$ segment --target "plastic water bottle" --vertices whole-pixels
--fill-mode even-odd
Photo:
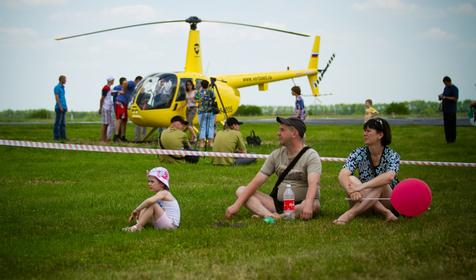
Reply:
[[[295,219],[295,196],[290,184],[287,184],[286,187],[285,191],[283,195],[283,201],[284,205],[283,210],[284,208],[284,214],[283,218],[287,220],[291,220]]]

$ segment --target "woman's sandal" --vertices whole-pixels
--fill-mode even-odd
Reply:
[[[133,225],[133,226],[123,228],[122,231],[127,232],[138,232],[142,230],[138,228],[137,225]]]

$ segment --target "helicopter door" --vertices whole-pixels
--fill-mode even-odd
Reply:
[[[177,108],[179,103],[183,103],[186,99],[186,96],[185,85],[188,80],[192,80],[189,78],[181,78],[180,81],[180,85],[178,89],[177,96],[175,100],[175,104],[173,110],[174,111],[176,111]]]

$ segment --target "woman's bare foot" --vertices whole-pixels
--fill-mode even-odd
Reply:
[[[344,225],[348,222],[341,220],[337,219],[333,221],[333,224],[338,225]]]
[[[386,213],[385,218],[385,222],[393,222],[398,220],[398,216],[397,218],[390,210]]]
[[[354,217],[354,215],[349,210],[342,214],[340,217],[333,221],[334,224],[339,225],[343,225],[347,223],[353,219]]]

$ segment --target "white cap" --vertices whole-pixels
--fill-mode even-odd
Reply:
[[[162,167],[156,167],[149,171],[148,176],[152,176],[156,178],[161,182],[169,189],[169,174],[168,170]]]
[[[113,81],[114,79],[114,77],[113,76],[109,76],[107,79],[107,81]]]

